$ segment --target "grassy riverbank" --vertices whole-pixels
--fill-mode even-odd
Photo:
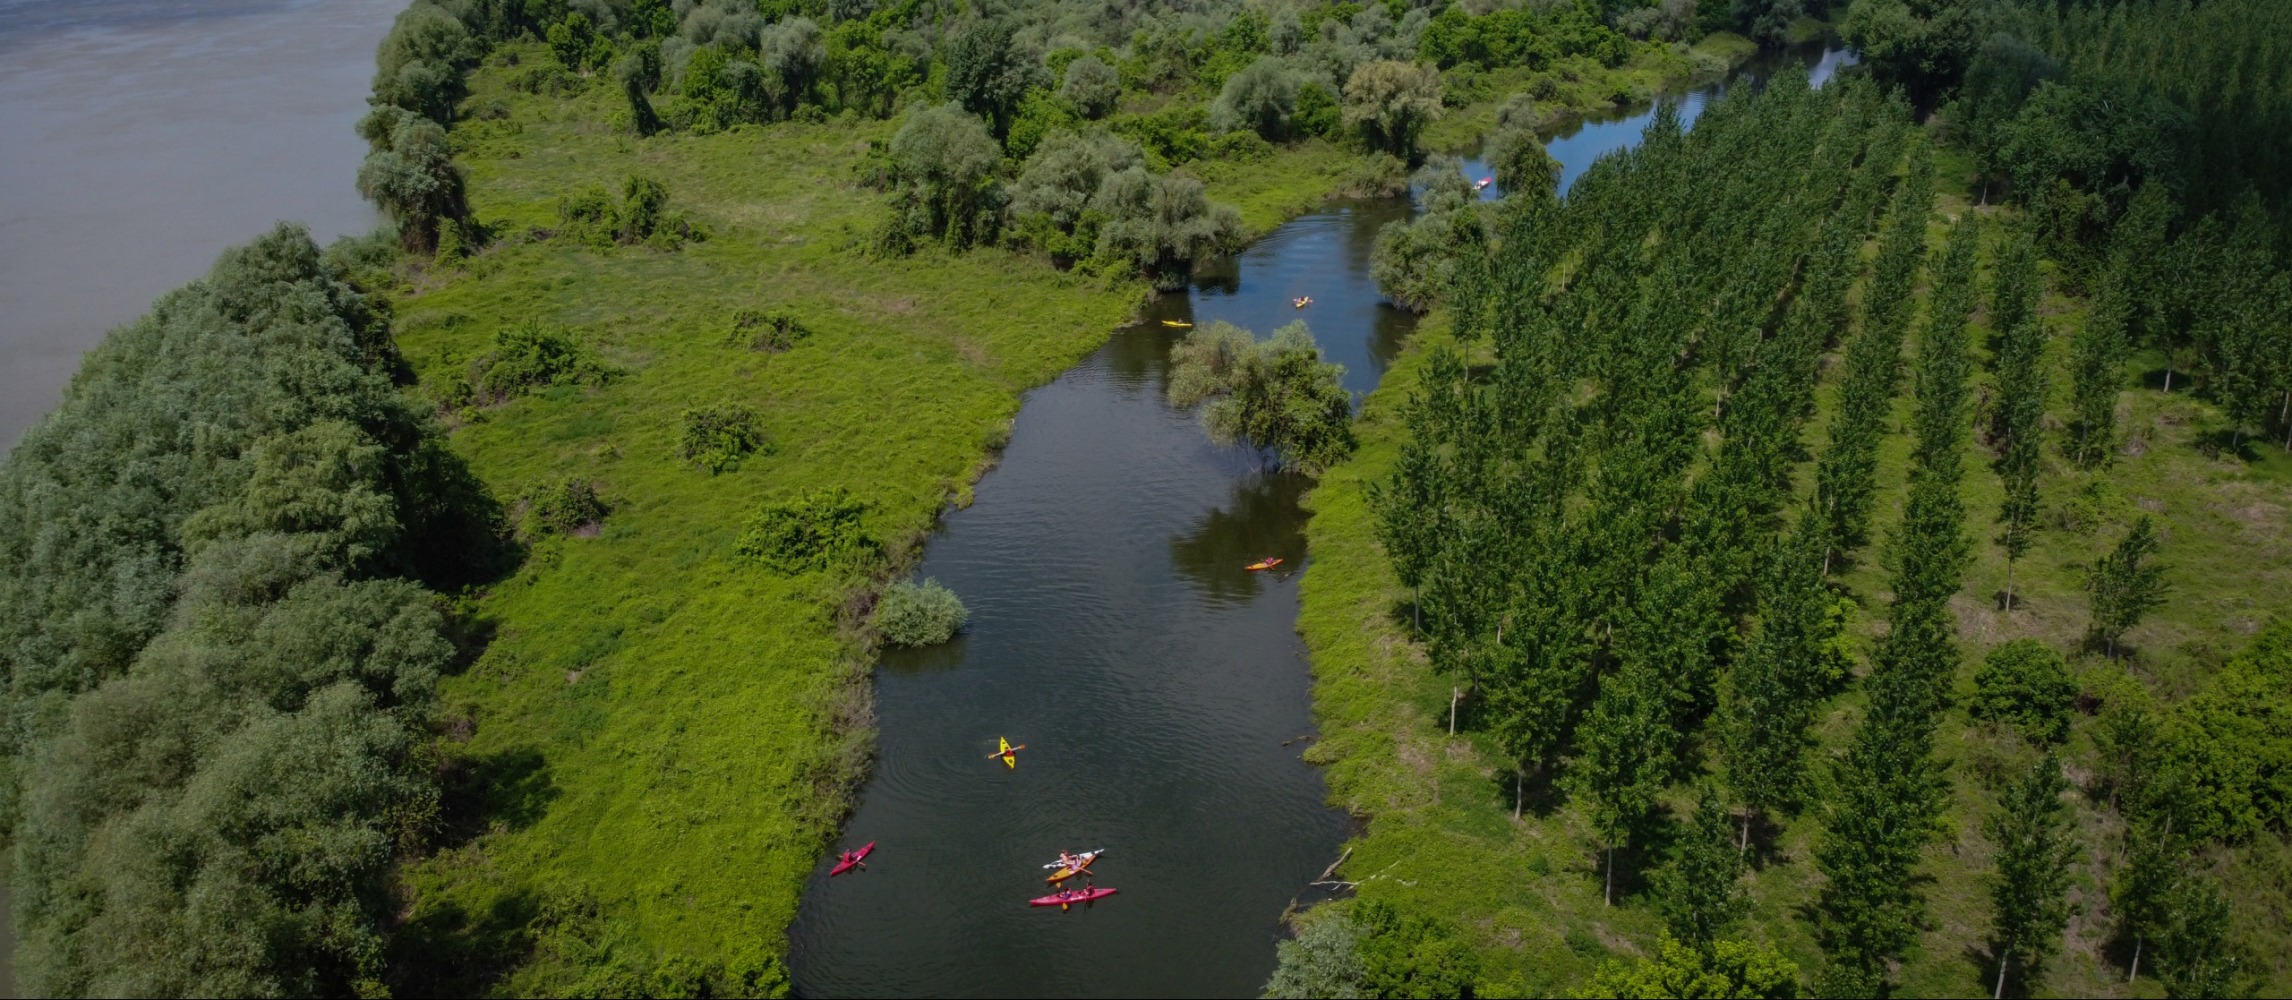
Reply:
[[[1310,758],[1326,764],[1334,802],[1370,820],[1342,876],[1362,882],[1359,896],[1454,920],[1482,954],[1489,995],[1553,995],[1573,990],[1606,958],[1652,955],[1661,921],[1628,881],[1614,907],[1603,905],[1596,831],[1560,794],[1531,798],[1524,820],[1511,818],[1511,770],[1492,742],[1479,734],[1445,735],[1450,679],[1434,674],[1401,622],[1407,599],[1376,539],[1364,487],[1391,470],[1405,432],[1399,413],[1431,347],[1450,340],[1438,314],[1423,327],[1363,409],[1357,456],[1332,471],[1308,499],[1311,563],[1302,584],[1301,628],[1313,658],[1322,735]],[[2002,491],[1985,450],[1968,454],[1965,496],[1975,560],[1952,607],[1960,624],[1960,704],[1983,653],[2008,639],[2033,636],[2063,650],[2074,648],[2087,620],[2080,571],[2144,511],[2162,522],[2172,599],[2130,636],[2130,665],[2087,658],[2076,665],[2082,690],[2106,700],[2136,683],[2171,701],[2187,696],[2270,621],[2292,612],[2292,457],[2273,447],[2251,450],[2252,462],[2217,456],[2205,443],[2221,422],[2209,404],[2185,393],[2164,395],[2152,383],[2122,395],[2129,446],[2102,474],[2074,470],[2050,451],[2043,483],[2047,524],[2016,573],[2017,608],[2007,615],[1988,597],[2002,586],[2005,567],[1990,524]],[[1901,995],[1963,995],[1989,986],[1986,816],[1995,811],[1996,787],[2032,757],[2020,741],[1957,710],[1946,716],[1937,745],[1954,787],[1942,841],[1926,854],[1931,921],[1898,979]],[[2109,928],[2104,884],[2089,860],[2116,852],[2115,816],[2080,797],[2074,808],[2080,849],[2067,950],[2049,965],[2044,989],[2064,995],[2157,995],[2153,980],[2128,989],[2117,966],[2102,959]],[[1810,813],[1786,825],[1752,878],[1746,934],[1773,943],[1811,973],[1821,962],[1807,917],[1820,881],[1809,858],[1818,824]],[[2279,835],[2218,854],[2242,940],[2263,958],[2263,980],[2277,992],[2288,986],[2283,912],[2291,870]],[[1866,657],[1888,595],[1874,549],[1840,581],[1860,605],[1852,629]],[[1896,433],[1881,454],[1878,538],[1891,531],[1902,504],[1908,440]],[[1831,703],[1819,731],[1824,756],[1841,748],[1860,706],[1859,690]],[[1962,164],[1945,158],[1943,216],[1967,211]],[[2067,407],[2067,335],[2051,344],[2055,414]],[[2044,306],[2060,331],[2085,305],[2052,293]],[[2070,760],[2090,755],[2090,717],[2078,716]],[[1694,808],[1686,788],[1672,787],[1664,799],[1677,815]],[[2159,361],[2142,358],[2126,371],[2127,383]],[[1903,427],[1911,403],[1900,399],[1895,427]],[[1837,388],[1823,390],[1824,417]]]
[[[463,380],[499,331],[529,321],[561,325],[619,374],[597,387],[566,387],[463,414],[453,444],[501,497],[571,476],[592,480],[613,510],[593,536],[542,540],[519,573],[477,598],[474,611],[494,633],[484,657],[444,686],[456,737],[445,746],[449,842],[405,874],[404,991],[561,993],[674,974],[680,962],[751,969],[779,954],[798,896],[864,769],[872,730],[865,683],[872,649],[854,615],[890,568],[904,562],[945,502],[961,502],[1005,435],[1022,396],[1095,348],[1147,292],[1143,284],[1071,277],[1034,258],[993,250],[884,259],[864,252],[883,200],[856,182],[871,140],[889,139],[896,122],[789,123],[639,139],[611,126],[622,95],[602,83],[565,97],[521,92],[501,54],[475,73],[453,140],[476,214],[498,239],[476,256],[407,273],[394,295],[399,345],[432,390]],[[780,576],[735,557],[734,540],[758,505],[825,488],[846,488],[867,505],[866,526],[891,555],[865,574]],[[1191,168],[1259,234],[1345,188],[1362,158],[1319,139],[1248,162],[1199,162]],[[614,191],[632,174],[656,180],[709,237],[672,252],[550,238],[561,198],[594,186]],[[773,447],[718,476],[676,456],[683,411],[721,402],[753,406]],[[735,312],[784,310],[814,332],[783,354],[752,351],[732,338]],[[1658,69],[1631,63],[1617,72],[1648,86],[1666,79]],[[528,65],[548,59],[539,45],[507,48]]]

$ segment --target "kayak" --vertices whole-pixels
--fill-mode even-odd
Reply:
[[[1094,851],[1084,852],[1078,856],[1079,864],[1073,867],[1060,866],[1046,878],[1046,883],[1057,884],[1084,872],[1106,852],[1101,849]]]
[[[1014,746],[1008,742],[1007,738],[998,737],[999,747],[997,751],[988,755],[989,759],[1000,758],[1008,768],[1015,769],[1016,751],[1026,748],[1024,744]]]
[[[1084,890],[1067,890],[1029,900],[1029,905],[1035,907],[1059,906],[1063,911],[1076,903],[1088,903],[1114,894],[1118,891],[1113,888],[1093,888]]]
[[[870,842],[855,851],[844,852],[837,863],[830,870],[830,876],[837,876],[862,866],[864,859],[876,848],[876,842]]]
[[[1246,571],[1263,571],[1281,565],[1285,560],[1278,557],[1270,557],[1245,566]]]
[[[1191,328],[1194,324],[1190,321],[1167,319],[1159,321],[1166,327],[1182,329]]]

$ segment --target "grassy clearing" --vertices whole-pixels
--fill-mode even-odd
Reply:
[[[591,477],[613,508],[595,537],[548,540],[476,606],[496,635],[484,658],[445,688],[469,735],[446,752],[458,775],[454,843],[407,873],[412,942],[447,952],[430,985],[460,991],[548,992],[565,981],[548,954],[506,979],[531,948],[532,918],[594,904],[610,947],[710,961],[758,948],[777,954],[798,893],[864,764],[870,737],[865,643],[845,605],[871,583],[858,574],[782,577],[733,556],[741,524],[763,501],[845,486],[869,504],[868,527],[899,563],[945,502],[968,500],[968,484],[1003,439],[1023,392],[1074,364],[1137,306],[1141,286],[1077,281],[1032,260],[991,252],[881,262],[854,250],[878,211],[878,198],[851,185],[852,167],[888,124],[798,126],[638,141],[605,130],[608,88],[564,100],[516,94],[491,69],[475,75],[476,107],[498,99],[509,117],[466,124],[461,135],[478,215],[512,237],[457,269],[419,276],[397,303],[401,347],[425,381],[459,379],[500,328],[531,318],[565,325],[626,374],[598,389],[559,389],[483,412],[455,433],[455,444],[501,496],[558,476]],[[673,254],[642,248],[594,250],[515,235],[556,224],[556,198],[591,183],[615,189],[632,172],[656,178],[713,236]],[[684,409],[723,401],[754,406],[775,448],[713,477],[675,456]],[[730,338],[739,308],[788,309],[815,332],[784,354],[753,352]]]
[[[1493,995],[1545,995],[1570,990],[1608,956],[1651,955],[1660,920],[1628,891],[1616,907],[1603,907],[1594,831],[1560,794],[1532,795],[1529,815],[1512,820],[1505,757],[1477,734],[1445,735],[1448,679],[1433,674],[1397,619],[1407,600],[1377,542],[1363,488],[1390,470],[1405,431],[1398,414],[1430,346],[1450,340],[1436,313],[1366,403],[1357,430],[1362,448],[1309,495],[1311,563],[1302,584],[1301,628],[1316,667],[1315,698],[1323,736],[1312,758],[1327,765],[1333,801],[1371,820],[1345,870],[1365,896],[1456,919],[1481,946]],[[2243,458],[2219,454],[2215,408],[2190,393],[2159,394],[2155,358],[2132,366],[2119,412],[2127,444],[2107,469],[2083,473],[2053,456],[2042,486],[2048,513],[2033,552],[2017,568],[2015,610],[1998,610],[2005,565],[1991,524],[2002,490],[1979,443],[1970,457],[1964,491],[1976,556],[1954,608],[1962,629],[1961,697],[1988,648],[2028,635],[2074,650],[2086,626],[2081,570],[2144,511],[2166,526],[2171,602],[2130,635],[2130,661],[2078,660],[2082,690],[2104,699],[2133,683],[2175,700],[2195,689],[2269,620],[2292,613],[2292,458],[2275,445],[2247,444]],[[1964,995],[1990,986],[1985,882],[1991,849],[1980,831],[2004,781],[2032,759],[2021,742],[1953,710],[1936,742],[1955,785],[1946,834],[1928,854],[1930,927],[1898,978],[1902,995]],[[2087,996],[2159,995],[2149,978],[2130,991],[2104,949],[2109,930],[2103,874],[2093,860],[2115,855],[2114,816],[2079,799],[2075,811],[2085,854],[2070,891],[2077,908],[2065,949],[2049,966],[2042,993]],[[2292,988],[2292,938],[2280,917],[2292,892],[2291,849],[2279,838],[2217,853],[2241,934],[2266,965],[2264,995]],[[1754,908],[1741,932],[1773,942],[1812,973],[1821,963],[1807,917],[1820,881],[1810,859],[1819,824],[1808,814],[1787,825],[1753,877]],[[1856,626],[1865,643],[1876,633],[1887,596],[1874,548],[1843,575],[1843,587],[1863,605]],[[2083,307],[2081,299],[2048,295],[2056,414],[2067,409],[2067,332]],[[1882,452],[1879,538],[1899,514],[1909,440],[1898,433]],[[1825,754],[1841,749],[1861,709],[1859,689],[1835,701],[1820,728]],[[1944,214],[1968,210],[1963,190],[1943,195]],[[1675,814],[1693,808],[1684,786],[1667,799]],[[2089,753],[2081,715],[2070,754]],[[1991,396],[1985,366],[1976,399]],[[1964,176],[1941,157],[1942,177]],[[1895,426],[1910,415],[1903,398]]]
[[[597,965],[781,953],[800,890],[863,772],[872,734],[866,680],[872,644],[854,619],[947,502],[968,503],[970,484],[1004,439],[1023,392],[1076,363],[1136,308],[1145,286],[1070,277],[1034,259],[991,250],[881,261],[861,251],[882,210],[881,199],[853,182],[870,140],[889,138],[893,123],[854,120],[638,139],[607,126],[622,98],[606,85],[564,98],[517,93],[495,65],[472,75],[471,110],[452,135],[477,214],[501,239],[473,259],[411,275],[395,294],[400,347],[425,383],[461,380],[500,330],[533,319],[564,326],[623,374],[598,388],[561,388],[467,415],[453,442],[500,496],[571,476],[593,479],[612,511],[593,536],[543,540],[518,572],[475,600],[493,641],[481,660],[444,686],[457,736],[442,749],[450,791],[445,845],[405,873],[407,968],[420,970],[404,991],[564,993]],[[764,502],[838,486],[869,503],[868,526],[889,557],[863,572],[782,577],[733,556],[742,522]],[[615,194],[631,174],[657,180],[710,237],[674,253],[638,247],[594,249],[546,238],[561,198],[595,185]],[[1201,162],[1189,167],[1261,234],[1343,188],[1361,158],[1318,140],[1249,163]],[[719,476],[675,456],[683,410],[725,401],[754,407],[774,447]],[[784,354],[753,352],[731,338],[735,311],[786,309],[815,332]],[[1616,71],[1650,89],[1686,78],[1667,62]],[[1493,116],[1493,103],[1462,110],[1449,132]]]

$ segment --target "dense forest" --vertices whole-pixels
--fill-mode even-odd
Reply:
[[[1726,995],[2149,991],[2212,997],[2283,987],[2292,823],[2292,637],[2273,592],[2292,438],[2292,8],[2265,0],[1215,0],[1188,4],[915,0],[413,0],[380,46],[357,186],[391,222],[324,251],[290,225],[243,245],[91,352],[58,408],[0,464],[1,823],[9,839],[23,981],[38,995],[785,995],[784,926],[868,759],[866,664],[881,636],[945,639],[963,620],[953,594],[891,583],[1005,436],[1020,393],[1070,365],[1143,297],[1329,194],[1415,198],[1420,212],[1379,236],[1373,273],[1389,301],[1429,319],[1360,420],[1307,331],[1204,326],[1178,344],[1171,400],[1321,482],[1303,612],[1334,799],[1372,819],[1345,877],[1359,897],[1306,911],[1267,991],[1273,996]],[[1561,198],[1543,138],[1572,117],[1636,105],[1767,45],[1832,29],[1865,65],[1819,90],[1795,73],[1731,90],[1688,128],[1666,107],[1638,148],[1603,159]],[[1476,143],[1507,196],[1480,203],[1450,155]]]

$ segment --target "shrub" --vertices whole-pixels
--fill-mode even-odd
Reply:
[[[734,470],[746,456],[761,451],[770,455],[773,446],[762,434],[755,411],[743,404],[719,403],[711,406],[684,411],[679,456],[714,474]]]
[[[761,562],[779,572],[791,574],[825,568],[875,551],[879,544],[865,532],[862,520],[867,505],[841,487],[830,490],[813,490],[796,499],[767,503],[748,523],[736,546],[739,554]]]
[[[1317,81],[1307,81],[1299,87],[1295,104],[1289,119],[1290,134],[1301,137],[1330,135],[1338,129],[1341,119],[1340,104],[1336,95],[1328,87]]]
[[[596,491],[592,482],[584,478],[573,477],[528,486],[518,497],[518,534],[529,540],[554,535],[571,534],[601,521],[609,512],[609,508]]]
[[[2012,725],[2030,739],[2045,745],[2064,739],[2077,689],[2060,654],[2036,639],[2018,639],[1997,647],[1990,652],[1975,675],[1976,694],[1968,709],[1975,717]]]
[[[471,385],[478,400],[496,403],[552,386],[569,384],[602,385],[615,374],[562,328],[529,321],[517,327],[496,331],[495,348],[472,363]]]
[[[1085,55],[1075,59],[1066,68],[1060,93],[1084,118],[1096,120],[1112,111],[1121,92],[1121,82],[1118,72],[1094,55]]]
[[[790,350],[797,342],[810,336],[811,331],[791,314],[783,310],[768,311],[746,308],[734,313],[731,340],[751,350],[778,353]]]
[[[967,623],[968,613],[958,596],[934,580],[927,579],[920,585],[904,581],[890,585],[876,609],[875,621],[885,638],[900,645],[909,647],[933,645],[947,641]]]

